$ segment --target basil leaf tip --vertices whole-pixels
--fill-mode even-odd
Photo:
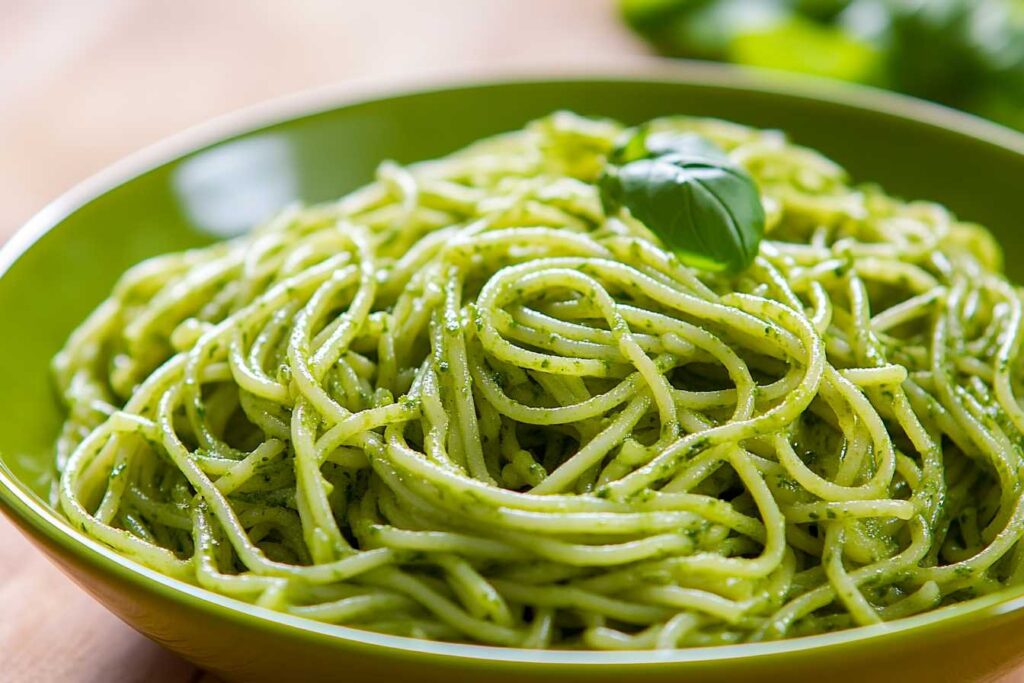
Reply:
[[[709,271],[734,273],[746,269],[756,257],[764,233],[765,217],[759,192],[752,178],[709,139],[693,133],[653,132],[642,126],[634,131],[611,152],[598,183],[601,201],[607,215],[615,215],[625,209],[660,239],[684,264]]]

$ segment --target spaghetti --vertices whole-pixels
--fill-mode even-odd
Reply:
[[[416,637],[534,648],[672,648],[789,637],[887,621],[999,589],[1024,578],[1021,382],[1022,296],[1001,274],[1000,251],[987,230],[952,218],[940,205],[896,200],[873,186],[852,186],[837,165],[777,134],[713,120],[673,118],[651,122],[651,130],[692,132],[712,140],[753,177],[763,196],[768,232],[753,266],[736,275],[686,268],[630,215],[605,216],[594,183],[622,126],[560,113],[439,160],[404,167],[383,163],[375,182],[331,204],[288,210],[252,234],[206,248],[151,259],[130,270],[54,361],[69,416],[58,446],[59,504],[73,526],[142,564],[224,595],[311,619]]]

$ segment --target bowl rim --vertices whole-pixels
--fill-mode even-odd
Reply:
[[[783,72],[686,61],[642,58],[601,66],[486,70],[382,79],[348,81],[279,97],[213,118],[137,151],[67,190],[35,214],[0,247],[0,278],[4,277],[21,256],[50,231],[87,204],[146,173],[216,143],[275,125],[339,109],[437,92],[562,83],[627,83],[721,88],[818,101],[940,129],[1024,156],[1024,134],[961,111],[896,93]],[[122,555],[73,528],[58,511],[39,499],[0,459],[0,510],[7,513],[24,534],[36,535],[103,573],[111,573],[141,589],[238,623],[285,636],[311,638],[327,645],[382,648],[395,653],[535,666],[680,665],[781,656],[798,652],[808,654],[876,642],[881,638],[898,635],[915,635],[977,623],[1024,608],[1024,585],[1006,588],[994,593],[893,622],[777,641],[655,651],[575,651],[541,650],[434,641],[378,633],[301,618],[246,603],[158,573]]]

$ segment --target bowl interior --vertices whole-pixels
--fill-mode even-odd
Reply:
[[[715,116],[757,126],[782,128],[797,142],[821,150],[847,168],[855,179],[876,182],[903,197],[940,200],[961,217],[989,225],[1003,244],[1011,276],[1024,281],[1024,237],[1020,229],[1020,179],[1024,177],[1024,138],[975,120],[905,99],[843,89],[822,99],[808,87],[754,85],[744,77],[716,70],[682,80],[600,79],[513,82],[442,89],[336,106],[320,103],[307,114],[209,142],[186,140],[180,148],[113,174],[50,208],[0,253],[0,420],[0,468],[25,492],[45,501],[52,477],[52,446],[63,417],[50,383],[49,362],[71,330],[104,297],[123,270],[147,256],[211,242],[242,231],[294,200],[312,202],[338,197],[370,179],[380,159],[411,161],[442,155],[483,136],[519,127],[528,120],[561,108],[634,122],[665,114]]]

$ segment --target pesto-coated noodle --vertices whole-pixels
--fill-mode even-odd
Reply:
[[[59,505],[76,528],[148,567],[219,593],[302,617],[419,637],[525,647],[665,648],[775,639],[891,620],[989,592],[1024,579],[1021,383],[1022,296],[1001,274],[1000,251],[984,228],[956,221],[939,205],[893,199],[876,187],[851,186],[841,168],[777,134],[713,120],[674,118],[652,122],[652,130],[695,132],[712,140],[755,179],[764,200],[767,233],[753,266],[736,275],[686,268],[630,215],[605,216],[595,183],[621,126],[560,113],[448,157],[407,167],[384,163],[374,183],[332,204],[289,210],[249,235],[210,247],[152,259],[127,272],[106,302],[76,331],[54,363],[69,415],[59,446]]]

